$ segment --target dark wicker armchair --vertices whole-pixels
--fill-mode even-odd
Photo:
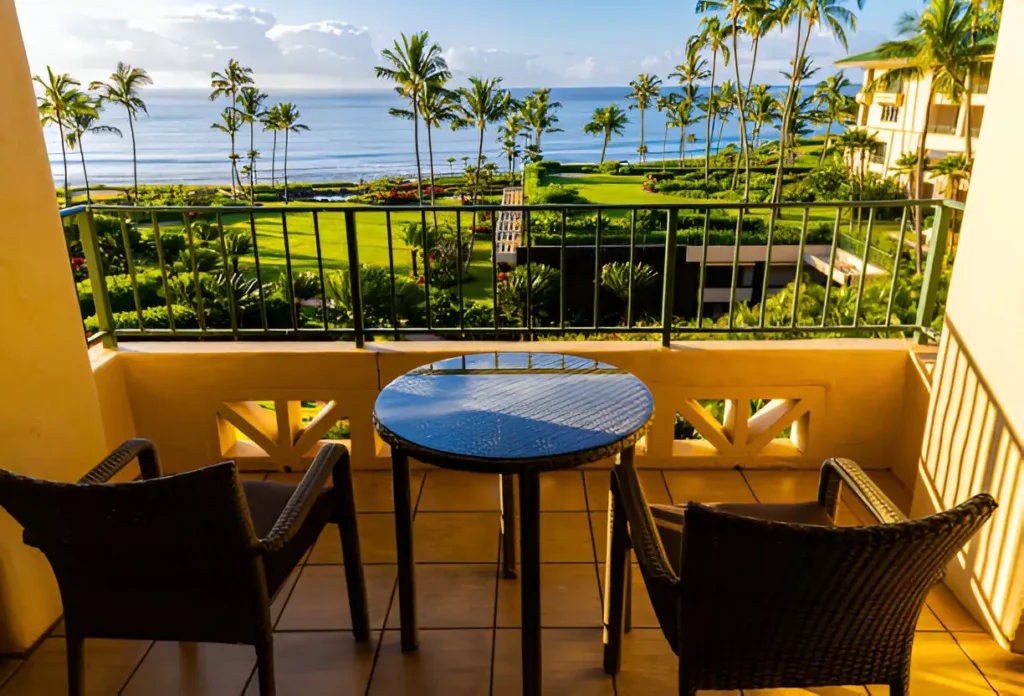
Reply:
[[[234,462],[225,462],[182,474],[162,476],[154,444],[145,440],[129,440],[76,484],[43,481],[0,470],[0,503],[24,528],[24,542],[43,551],[54,570],[64,604],[69,692],[73,696],[84,694],[83,640],[97,638],[234,643],[255,646],[260,694],[274,695],[273,638],[270,607],[272,599],[327,523],[336,522],[341,535],[352,622],[356,640],[368,640],[369,625],[348,451],[341,445],[325,445],[298,486],[239,479]],[[137,457],[142,480],[108,484],[111,478]]]
[[[892,694],[909,694],[909,667],[915,627],[929,589],[940,581],[948,563],[993,513],[997,503],[987,494],[978,495],[951,510],[909,522],[854,462],[833,458],[822,465],[818,502],[788,505],[724,504],[715,505],[647,506],[632,461],[622,460],[613,471],[609,501],[609,533],[605,602],[605,671],[618,672],[625,613],[630,546],[634,551],[660,625],[678,658],[680,694],[691,695],[699,689],[747,689],[888,683]],[[881,523],[877,526],[837,527],[832,524],[844,483]]]

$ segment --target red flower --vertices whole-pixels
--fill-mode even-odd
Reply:
[[[498,278],[499,282],[502,282],[507,281],[509,273],[505,272],[501,272],[498,274]]]
[[[436,259],[436,252],[431,252],[428,257],[431,262],[434,262]]]
[[[78,270],[87,263],[84,257],[73,257],[71,260],[71,264],[75,270]]]
[[[417,284],[422,285],[425,283],[425,279],[424,276],[419,276],[419,277],[416,282]]]

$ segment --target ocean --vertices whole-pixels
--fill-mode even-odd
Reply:
[[[306,90],[302,91],[270,90],[269,103],[293,101],[301,113],[301,121],[311,130],[289,137],[289,181],[359,181],[384,176],[415,176],[412,123],[389,116],[387,109],[406,105],[393,91]],[[227,182],[230,175],[228,135],[210,128],[226,104],[224,100],[210,102],[207,90],[164,90],[152,88],[142,93],[149,110],[136,123],[139,183],[210,184]],[[542,148],[545,159],[566,162],[599,162],[602,139],[581,131],[596,109],[616,102],[626,110],[628,87],[553,88],[551,98],[564,106],[558,111],[560,132],[543,135]],[[125,135],[87,134],[83,139],[90,184],[124,185],[132,183],[131,148],[127,120],[122,109],[108,104],[99,123],[120,128]],[[435,171],[449,172],[448,157],[456,157],[455,172],[463,168],[462,156],[476,157],[477,139],[476,130],[452,131],[446,127],[433,133]],[[636,161],[639,139],[639,112],[631,110],[624,136],[612,138],[606,158]],[[645,129],[649,161],[661,159],[665,132],[665,116],[653,109],[646,111]],[[256,149],[262,154],[257,166],[259,181],[270,181],[272,134],[256,129]],[[56,184],[64,184],[60,145],[56,128],[46,128],[46,141]],[[497,143],[497,125],[485,133],[484,154],[504,170],[507,165]],[[685,147],[688,157],[704,153],[705,123],[689,129],[697,138]],[[69,178],[72,186],[84,183],[78,152],[69,152]],[[725,126],[721,146],[739,141],[738,122],[734,119]],[[669,132],[668,157],[678,156],[679,130]],[[421,124],[421,150],[424,177],[428,176],[426,136]],[[244,154],[249,148],[248,127],[238,135],[237,151]],[[277,176],[280,183],[283,154],[283,134],[278,135]],[[773,137],[776,131],[766,125],[761,137]],[[531,90],[513,89],[514,97],[523,97]],[[717,143],[717,132],[712,139],[713,149]]]

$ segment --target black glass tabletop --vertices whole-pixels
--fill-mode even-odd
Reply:
[[[488,470],[488,465],[529,465],[549,469],[573,466],[610,456],[639,439],[653,413],[653,399],[647,387],[630,373],[609,364],[587,358],[553,353],[520,353],[504,352],[469,355],[440,361],[414,369],[386,386],[377,399],[374,415],[375,424],[384,441],[426,461],[450,465],[461,460],[467,469]]]

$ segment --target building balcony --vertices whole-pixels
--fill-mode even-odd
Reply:
[[[372,629],[369,646],[353,641],[337,535],[322,536],[273,604],[278,693],[521,693],[517,581],[500,577],[498,477],[454,473],[414,463],[413,491],[421,629],[419,653],[401,653],[398,637],[394,524],[388,447],[373,430],[372,409],[381,388],[414,367],[458,354],[535,348],[596,358],[634,373],[653,393],[655,417],[635,457],[650,502],[788,502],[815,498],[819,464],[830,455],[856,459],[904,512],[921,517],[949,486],[946,476],[921,464],[932,394],[962,392],[959,372],[937,373],[933,330],[950,210],[941,202],[891,202],[784,206],[780,218],[736,232],[715,230],[707,208],[676,206],[666,211],[660,256],[633,238],[622,249],[594,238],[601,261],[644,259],[660,271],[648,312],[639,293],[617,305],[615,293],[594,295],[594,255],[585,266],[590,283],[577,298],[568,287],[585,281],[559,277],[550,296],[525,296],[522,315],[491,302],[482,325],[472,325],[466,299],[476,288],[455,269],[454,316],[399,314],[390,287],[398,276],[385,274],[383,302],[360,255],[373,211],[263,208],[240,213],[254,243],[237,267],[263,283],[218,305],[215,285],[228,283],[237,263],[226,250],[218,273],[199,269],[204,249],[221,250],[220,225],[201,226],[203,211],[90,208],[66,213],[82,244],[90,292],[78,285],[90,341],[89,357],[107,447],[141,435],[157,442],[167,472],[182,472],[229,458],[237,460],[244,476],[294,483],[325,441],[341,441],[351,450]],[[601,670],[603,622],[601,599],[606,535],[609,462],[542,476],[542,589],[546,693],[675,693],[675,662],[634,568],[633,629],[625,639],[622,672],[613,679]],[[256,694],[252,649],[242,646],[89,640],[86,679],[90,693]],[[944,584],[933,590],[917,627],[911,693],[989,693],[1016,678],[1020,663],[990,639],[991,617],[984,600],[960,602]],[[301,286],[298,253],[269,254],[263,224],[285,232],[288,248],[319,249],[321,240],[304,234],[300,222],[317,211],[321,235],[331,215],[343,215],[349,265],[347,294],[321,279],[312,297]],[[908,319],[872,303],[875,292],[895,291],[903,254],[884,255],[876,240],[907,233],[906,222],[919,205],[934,217],[933,249]],[[62,692],[65,644],[60,624],[27,659],[9,662],[0,696]],[[755,299],[789,273],[796,293],[831,298],[833,313],[769,315],[759,325]],[[175,216],[185,245],[173,263],[153,248],[154,267],[132,251],[132,231],[171,245]],[[561,243],[547,251],[527,228],[518,268],[502,270],[489,259],[493,275],[522,273],[539,259],[571,253]],[[95,234],[104,214],[126,220],[125,247],[119,252]],[[151,296],[171,305],[166,328],[149,325],[148,282],[164,289]],[[838,522],[854,526],[872,523],[866,509],[846,495]],[[443,259],[428,253],[421,286],[427,298]],[[314,285],[324,265],[329,280],[333,257],[313,251]],[[391,249],[382,257],[412,263],[408,249]],[[1011,518],[993,519],[994,535],[1007,534]],[[724,439],[705,435],[709,422],[731,433]],[[581,296],[599,306],[580,319]],[[743,213],[755,219],[771,207],[751,205]],[[730,335],[757,340],[714,341],[696,339]],[[1007,477],[997,497],[1010,498],[1013,482]],[[605,226],[615,208],[594,208]],[[728,288],[710,283],[716,273],[733,281]],[[710,317],[710,305],[725,303],[729,311]],[[188,293],[190,279],[209,292]],[[127,225],[156,217],[156,226]],[[322,326],[301,323],[326,316]],[[530,308],[548,300],[543,314]]]
[[[901,92],[876,92],[873,97],[873,103],[878,105],[887,106],[892,106],[901,107],[905,100],[905,95]]]

